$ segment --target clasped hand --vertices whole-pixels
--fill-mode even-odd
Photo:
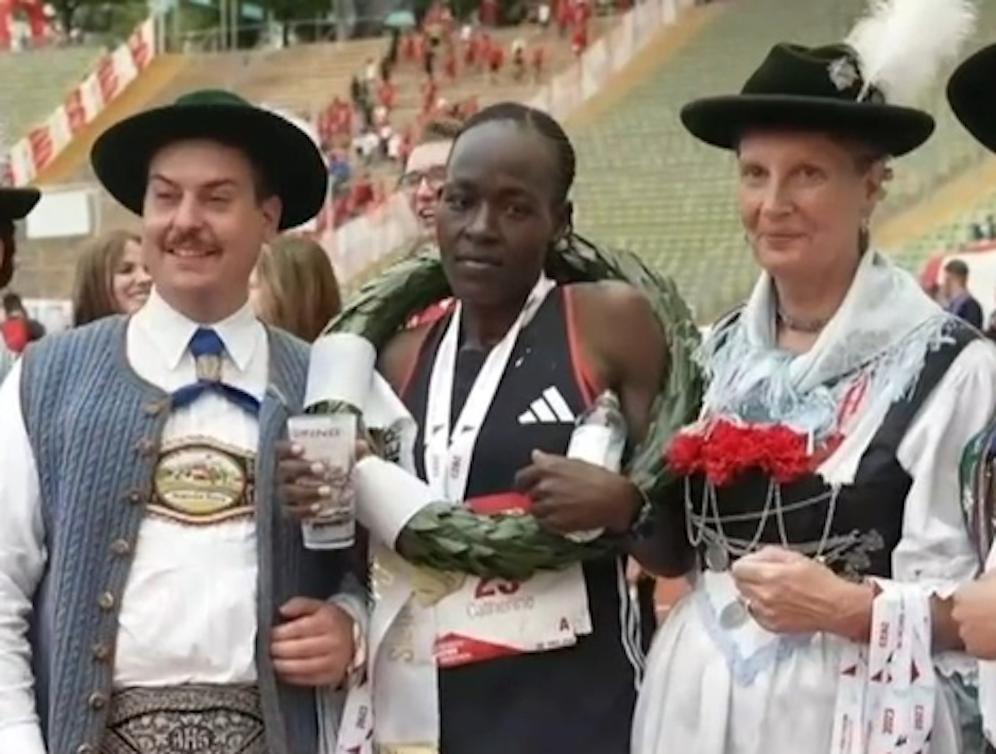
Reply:
[[[308,687],[326,686],[337,687],[342,683],[354,657],[353,620],[340,606],[315,599],[299,597],[290,600],[279,609],[284,622],[272,629],[271,653],[275,671],[280,679],[287,684]]]
[[[764,628],[774,633],[806,633],[823,631],[833,633],[855,640],[866,640],[874,594],[870,586],[847,582],[836,575],[824,565],[797,552],[777,547],[767,547],[736,560],[731,570],[736,586],[754,619]]]
[[[531,498],[531,512],[547,530],[560,534],[604,528],[616,533],[626,532],[642,505],[642,497],[634,485],[625,477],[589,463],[533,450],[531,465],[519,471],[515,479],[515,489]]]

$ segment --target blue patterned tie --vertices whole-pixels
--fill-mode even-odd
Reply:
[[[172,394],[172,404],[174,409],[182,408],[191,404],[206,391],[215,391],[254,416],[258,414],[259,402],[255,397],[246,392],[222,382],[221,377],[223,358],[225,347],[221,339],[212,328],[198,328],[192,337],[188,347],[195,360],[197,381],[181,388]]]

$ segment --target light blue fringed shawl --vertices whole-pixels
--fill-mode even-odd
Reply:
[[[782,423],[818,442],[845,429],[837,426],[839,405],[859,374],[867,381],[867,390],[856,420],[869,441],[891,405],[913,391],[927,355],[952,339],[949,332],[955,321],[923,292],[913,277],[876,252],[870,251],[862,258],[849,292],[809,352],[797,355],[777,348],[775,323],[776,289],[770,274],[762,274],[740,315],[730,327],[717,327],[699,350],[699,358],[710,384],[704,399],[703,417],[722,417],[747,423]],[[862,442],[855,457],[839,459],[849,461],[825,479],[832,484],[851,482],[860,456],[868,442]]]

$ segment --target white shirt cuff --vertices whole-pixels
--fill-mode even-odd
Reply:
[[[0,752],[7,752],[21,754],[47,754],[39,725],[35,723],[18,723],[0,729]]]

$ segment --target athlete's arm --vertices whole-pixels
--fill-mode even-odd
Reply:
[[[650,303],[640,291],[624,283],[607,282],[594,285],[578,286],[577,327],[585,358],[603,387],[608,387],[619,394],[629,431],[630,447],[635,448],[643,441],[652,421],[651,409],[658,394],[665,384],[669,367],[667,339]],[[655,500],[655,515],[643,538],[634,540],[630,552],[647,570],[660,575],[682,575],[688,569],[690,551],[685,533],[684,510],[681,499]],[[643,503],[641,494],[630,483],[628,493],[617,504],[628,511],[628,521],[632,522]]]
[[[576,326],[581,353],[598,382],[598,389],[611,389],[619,395],[629,431],[629,443],[634,447],[643,440],[651,422],[651,407],[664,382],[667,371],[668,350],[665,335],[650,304],[640,290],[618,281],[574,286]]]

